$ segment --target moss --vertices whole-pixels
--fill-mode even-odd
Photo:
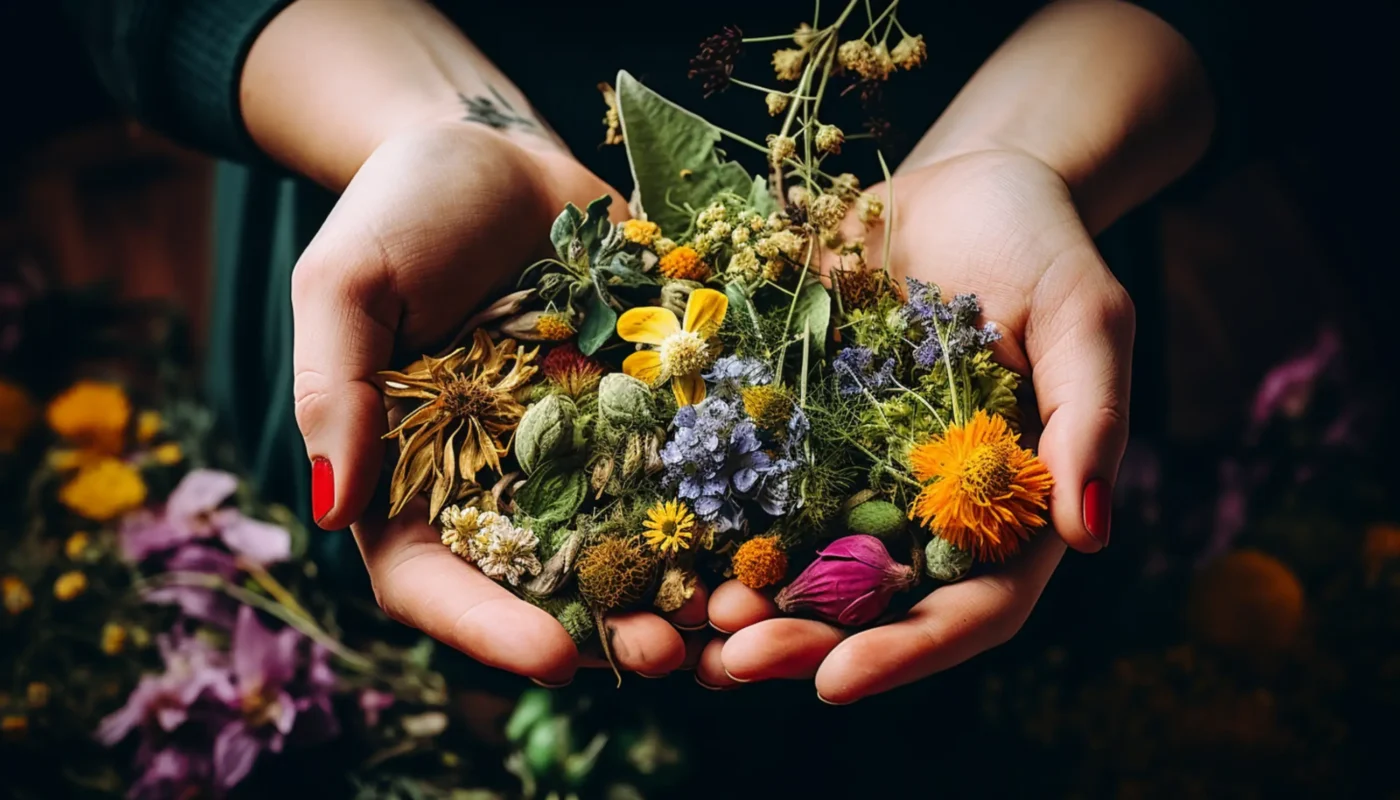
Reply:
[[[578,562],[577,575],[580,591],[592,607],[602,610],[616,609],[640,600],[652,582],[655,572],[656,562],[647,552],[638,538],[630,537],[609,537],[587,547]]]

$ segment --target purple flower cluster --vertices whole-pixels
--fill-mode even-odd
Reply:
[[[743,414],[742,405],[715,393],[698,404],[680,408],[674,419],[675,432],[660,453],[666,471],[665,484],[682,499],[686,500],[700,519],[714,523],[720,532],[743,527],[745,519],[740,500],[755,501],[767,514],[780,515],[789,510],[788,476],[798,464],[784,454],[775,456],[765,448],[755,424]],[[796,429],[805,431],[805,415]]]
[[[233,581],[238,576],[238,559],[264,566],[289,559],[291,545],[290,534],[279,526],[248,518],[235,508],[223,507],[237,490],[238,478],[228,473],[200,468],[187,474],[171,493],[161,509],[138,511],[124,519],[119,538],[125,557],[134,563],[153,561],[166,571],[208,573]],[[232,627],[237,606],[231,599],[202,588],[190,586],[169,586],[150,590],[144,598],[150,602],[177,605],[187,617],[225,627]],[[223,548],[212,545],[222,542]]]
[[[735,356],[725,356],[718,359],[702,377],[710,384],[712,393],[731,397],[745,387],[768,384],[773,378],[772,368],[765,362],[758,359]]]
[[[96,738],[111,747],[138,729],[142,737],[136,764],[142,775],[132,787],[132,797],[163,797],[220,794],[244,780],[264,751],[280,752],[289,737],[306,744],[327,740],[339,731],[330,700],[334,680],[324,648],[313,646],[298,632],[288,627],[276,632],[262,626],[252,608],[243,606],[238,613],[229,653],[223,652],[202,639],[176,631],[159,639],[166,672],[144,676],[125,704],[102,721]]]
[[[974,323],[982,310],[974,294],[958,294],[949,302],[943,302],[940,287],[907,277],[908,300],[902,310],[906,321],[923,329],[924,337],[915,348],[913,355],[916,366],[925,369],[931,368],[944,357],[945,346],[949,357],[956,362],[1000,339],[1000,332],[989,322],[979,329]]]
[[[892,382],[895,365],[894,359],[890,358],[885,360],[878,370],[873,368],[874,356],[872,349],[860,346],[851,346],[841,350],[833,360],[832,367],[837,377],[839,393],[846,395],[858,394],[864,391],[875,391],[883,388]]]

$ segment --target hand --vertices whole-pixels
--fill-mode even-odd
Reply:
[[[626,215],[622,198],[566,154],[546,148],[527,149],[486,127],[452,122],[415,128],[387,139],[364,162],[295,268],[292,281],[296,417],[311,459],[326,459],[332,472],[333,496],[317,524],[330,531],[352,525],[379,602],[388,615],[491,665],[555,684],[569,680],[581,661],[571,638],[549,614],[521,600],[442,546],[423,506],[410,506],[392,521],[379,506],[366,511],[384,465],[385,402],[373,381],[376,373],[437,350],[481,304],[512,283],[523,267],[547,252],[549,226],[567,201],[581,206],[606,193],[614,194],[614,214]],[[676,669],[684,656],[684,643],[672,625],[653,614],[635,613],[610,619],[619,666],[649,675]],[[691,604],[672,615],[678,624],[704,624],[705,596],[701,590]]]
[[[696,677],[716,688],[761,679],[815,677],[817,692],[827,703],[846,704],[948,668],[1011,639],[1028,617],[1068,545],[1086,553],[1108,544],[1110,494],[1128,434],[1127,414],[1134,322],[1132,303],[1102,261],[1061,177],[1031,156],[1012,152],[982,151],[955,157],[894,177],[895,215],[892,243],[894,274],[938,283],[946,293],[977,292],[985,315],[1003,331],[997,359],[1021,373],[1030,373],[1043,430],[1037,450],[1056,480],[1049,511],[1055,534],[1045,531],[1005,568],[935,590],[899,622],[853,634],[822,622],[781,617],[769,597],[731,581],[715,589],[708,609],[713,626],[734,635],[710,643],[702,653]],[[870,263],[880,265],[883,232],[877,228],[867,236]],[[883,198],[888,190],[883,184],[869,190]]]

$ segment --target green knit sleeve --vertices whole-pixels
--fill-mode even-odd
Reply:
[[[292,0],[63,0],[65,13],[80,32],[100,81],[118,104],[141,121],[183,143],[218,156],[242,160],[259,160],[260,154],[244,127],[239,106],[239,78],[249,48],[266,23]]]

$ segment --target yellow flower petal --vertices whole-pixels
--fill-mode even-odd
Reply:
[[[659,353],[653,350],[642,350],[629,355],[624,361],[622,367],[625,374],[637,378],[650,385],[655,385],[661,377],[661,363]]]
[[[728,299],[723,293],[710,289],[698,289],[692,292],[687,304],[684,325],[684,330],[710,335],[722,324],[727,312]]]
[[[691,374],[680,376],[674,376],[672,380],[672,389],[679,406],[683,407],[701,402],[706,397],[706,389],[705,382],[699,374]]]
[[[657,307],[644,307],[630,309],[622,314],[617,323],[617,331],[620,338],[629,342],[658,345],[668,336],[680,331],[680,325],[673,312]]]

